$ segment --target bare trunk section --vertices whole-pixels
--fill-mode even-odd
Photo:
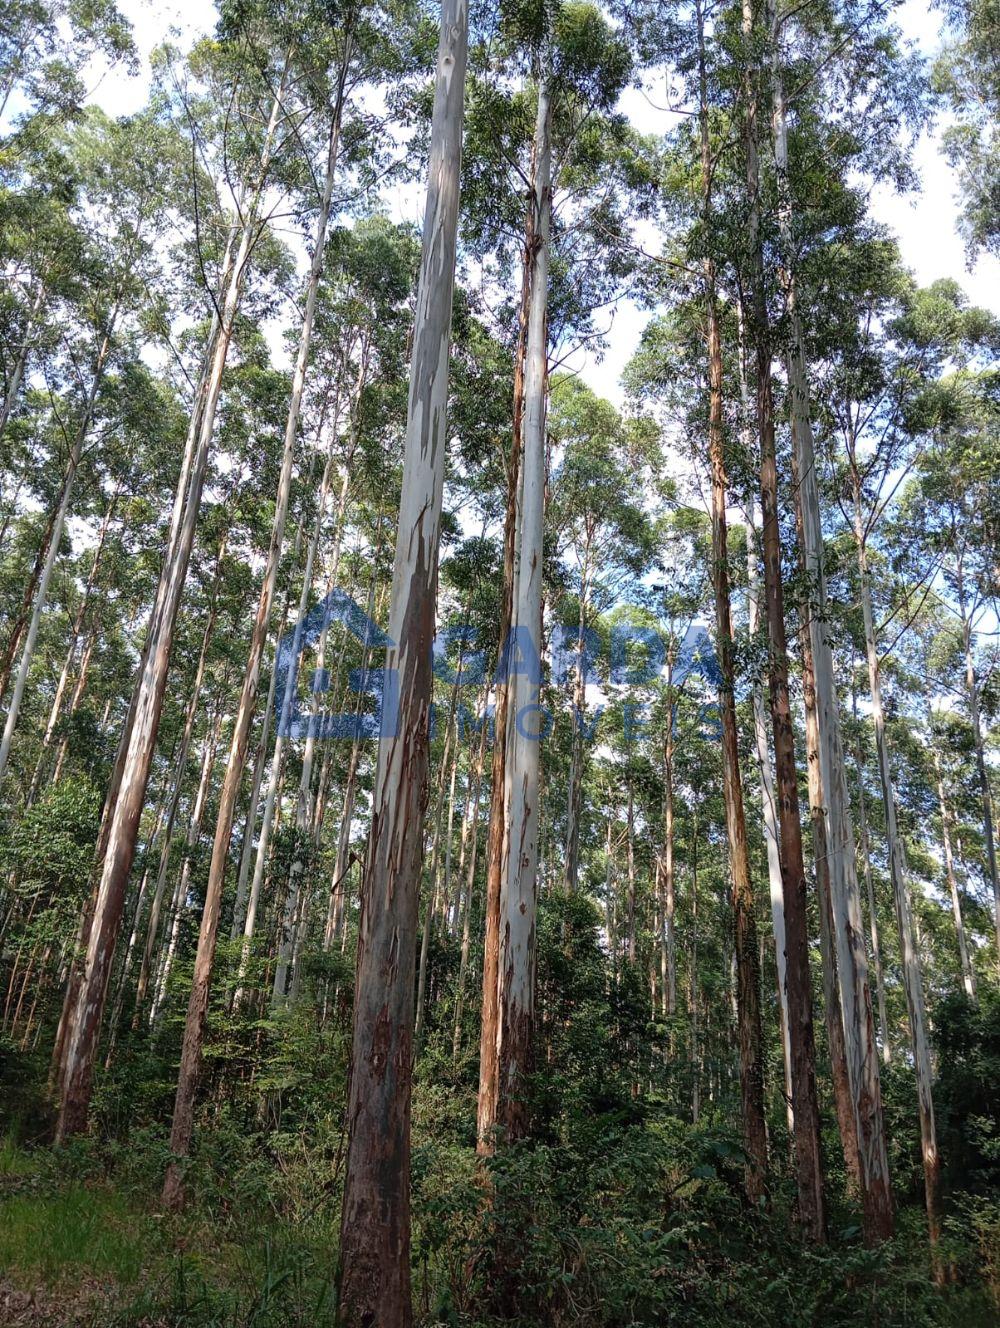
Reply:
[[[991,792],[986,764],[979,700],[979,689],[973,651],[972,614],[968,612],[961,569],[959,575],[959,594],[966,679],[966,691],[973,737],[977,775],[980,792],[988,871],[994,897],[994,919],[998,965],[1000,965],[1000,874],[997,861]]]
[[[534,147],[532,270],[525,345],[523,451],[517,512],[512,623],[520,665],[508,675],[507,754],[504,794],[508,829],[501,874],[498,982],[497,1059],[497,1123],[508,1141],[527,1134],[528,1116],[525,1088],[531,1065],[534,1013],[534,947],[538,881],[540,748],[544,724],[540,706],[542,639],[542,551],[546,455],[545,443],[549,242],[552,200],[551,157],[552,94],[547,69],[543,69],[537,88],[538,103]]]
[[[922,976],[907,880],[904,849],[898,825],[897,808],[881,690],[881,681],[862,506],[862,493],[853,438],[849,443],[849,459],[854,487],[855,535],[861,585],[861,596],[872,715],[888,845],[889,863],[900,943],[903,977],[916,1082],[929,1235],[932,1245],[937,1243],[940,1233],[940,1159],[938,1154],[932,1089],[933,1073],[927,1027]]]
[[[815,599],[808,612],[813,659],[821,786],[827,818],[826,841],[846,1059],[856,1121],[866,1239],[873,1243],[890,1237],[893,1229],[893,1205],[882,1109],[877,1050],[855,862],[855,845],[846,780],[832,649],[824,626],[827,614],[821,511],[811,424],[804,338],[796,303],[785,112],[780,68],[777,18],[773,0],[767,0],[773,106],[772,125],[779,199],[778,224],[784,263],[781,275],[790,325],[790,344],[787,358],[793,447],[797,461],[806,571]]]
[[[794,1114],[792,1106],[791,1068],[785,927],[782,876],[779,851],[779,834],[773,769],[768,745],[764,695],[760,678],[754,678],[752,700],[754,723],[754,747],[759,779],[767,861],[773,938],[775,951],[779,1020],[783,1054],[786,1117],[790,1140],[794,1138]],[[749,628],[752,637],[758,633],[760,621],[759,592],[759,573],[755,542],[755,525],[752,514],[747,528]]]
[[[452,1051],[453,1059],[457,1059],[460,1050],[462,1023],[471,934],[472,901],[478,852],[478,821],[487,730],[487,710],[489,689],[484,700],[479,744],[472,779],[473,792],[470,811],[466,824],[470,838],[467,873],[461,910],[462,932],[460,963],[456,1000]],[[463,869],[460,855],[459,873]]]
[[[746,161],[750,235],[752,338],[755,352],[757,425],[760,442],[760,475],[765,613],[769,644],[769,694],[773,734],[785,924],[795,1150],[800,1222],[808,1238],[817,1243],[826,1239],[826,1220],[816,1080],[807,916],[807,892],[800,821],[794,737],[788,686],[788,657],[784,613],[770,335],[764,279],[760,221],[756,71],[748,67],[746,82]],[[743,0],[744,37],[752,37],[753,18],[750,0]]]
[[[874,967],[881,1039],[881,1053],[884,1064],[890,1065],[892,1056],[892,1047],[887,1012],[884,975],[874,881],[871,865],[871,854],[867,815],[867,800],[864,784],[864,764],[860,738],[858,733],[854,753],[857,781],[860,837],[859,843],[860,855],[866,883],[866,891],[869,913],[869,931],[872,950],[872,963]],[[852,703],[855,721],[857,721],[856,698],[852,693]]]
[[[661,962],[663,986],[663,1013],[668,1018],[675,1014],[677,1005],[677,968],[675,923],[676,907],[675,855],[674,757],[675,739],[675,702],[673,688],[673,652],[668,657],[666,686],[667,710],[662,751],[663,791],[662,807],[663,823],[663,841],[659,866],[663,913],[664,917]],[[610,837],[607,851],[610,858]]]
[[[737,1021],[740,1067],[742,1132],[747,1159],[746,1192],[750,1204],[759,1204],[767,1194],[767,1136],[764,1111],[762,1034],[758,962],[758,943],[746,827],[735,698],[735,670],[731,614],[726,504],[728,484],[724,452],[723,365],[717,302],[715,265],[711,258],[704,259],[705,292],[705,322],[709,399],[708,444],[711,480],[712,573],[716,626],[717,654],[720,676],[719,700],[722,728],[723,791],[732,890]],[[708,234],[712,219],[712,170],[704,39],[704,13],[700,2],[697,6],[699,48],[700,124],[703,219]]]
[[[506,812],[507,718],[510,700],[509,682],[502,676],[507,657],[513,613],[515,548],[523,434],[524,388],[524,365],[533,263],[535,213],[530,203],[526,211],[518,335],[514,361],[512,443],[507,478],[508,484],[504,534],[503,588],[498,641],[499,652],[494,715],[494,741],[491,764],[491,794],[486,875],[479,1087],[477,1105],[477,1153],[488,1156],[494,1149],[497,1114],[498,1069],[497,1048],[501,881],[507,829]]]
[[[413,338],[403,478],[390,607],[384,718],[373,797],[371,831],[362,894],[353,1021],[353,1051],[347,1117],[349,1135],[342,1216],[339,1315],[344,1322],[362,1328],[410,1328],[413,1319],[410,1280],[410,1101],[415,951],[424,811],[426,806],[432,650],[446,444],[451,317],[454,286],[468,27],[467,0],[444,0],[432,121],[428,187]]]
[[[567,795],[567,824],[564,875],[564,884],[568,893],[575,893],[578,884],[581,809],[584,758],[583,729],[586,695],[585,639],[589,591],[589,566],[590,552],[588,546],[584,556],[579,603],[576,664],[573,683],[573,721],[571,759]]]

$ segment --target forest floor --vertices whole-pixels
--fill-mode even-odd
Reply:
[[[128,1146],[82,1139],[57,1151],[0,1141],[0,1324],[8,1328],[315,1328],[332,1325],[338,1208],[328,1152],[311,1150],[301,1167],[315,1182],[308,1195],[297,1191],[296,1169],[244,1140],[240,1150],[208,1158],[182,1214],[164,1213],[158,1199],[162,1154],[140,1130]],[[523,1156],[512,1171],[534,1194],[532,1233],[519,1299],[532,1307],[501,1322],[542,1328],[744,1328],[856,1328],[994,1328],[1000,1319],[1000,1208],[983,1208],[988,1224],[951,1242],[948,1286],[933,1287],[918,1205],[900,1208],[900,1235],[880,1252],[866,1250],[840,1214],[830,1247],[808,1251],[792,1237],[787,1212],[751,1218],[725,1181],[726,1158],[716,1143],[717,1167],[698,1163],[688,1184],[672,1184],[672,1211],[663,1229],[631,1211],[626,1188],[603,1188],[599,1205],[582,1214],[544,1148]],[[490,1255],[450,1152],[443,1162],[426,1152],[415,1164],[414,1298],[418,1323],[487,1328],[501,1323],[480,1308],[489,1291],[481,1280]],[[235,1181],[241,1158],[255,1176],[267,1164],[270,1182]],[[547,1157],[545,1179],[534,1169]]]
[[[224,1327],[277,1322],[280,1299],[282,1323],[319,1323],[330,1304],[333,1278],[318,1271],[316,1235],[333,1248],[329,1222],[293,1233],[263,1213],[243,1215],[244,1221],[222,1227],[203,1212],[188,1210],[178,1216],[161,1212],[152,1195],[91,1176],[80,1180],[56,1165],[49,1151],[24,1151],[8,1143],[0,1148],[0,1323],[9,1328],[169,1328],[182,1323]],[[303,1309],[303,1318],[287,1313],[290,1298]]]

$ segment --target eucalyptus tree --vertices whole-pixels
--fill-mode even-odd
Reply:
[[[595,335],[593,319],[622,277],[620,240],[624,209],[612,202],[611,179],[624,179],[636,158],[635,143],[612,108],[631,71],[628,44],[592,5],[540,3],[510,10],[503,33],[516,69],[525,69],[522,93],[486,92],[473,101],[473,130],[488,131],[495,142],[473,193],[473,233],[497,254],[501,270],[509,270],[509,246],[516,243],[522,255],[518,330],[515,353],[514,439],[508,475],[508,505],[505,532],[505,576],[511,611],[502,611],[500,629],[524,651],[525,667],[508,667],[497,700],[498,739],[493,758],[479,1110],[479,1141],[485,1149],[501,1116],[508,1136],[522,1134],[527,1126],[522,1093],[513,1086],[524,1079],[530,1057],[531,973],[538,851],[539,705],[546,372],[560,347],[568,351],[575,337]],[[510,205],[509,170],[526,187],[528,211]]]
[[[248,33],[212,52],[224,67],[215,70],[200,52],[192,68],[218,75],[251,52],[255,64],[264,64],[264,76],[241,87],[237,108],[242,117],[242,142],[220,145],[242,175],[236,198],[236,215],[224,247],[218,282],[206,279],[206,296],[212,312],[196,385],[164,559],[139,676],[136,683],[132,716],[122,737],[120,775],[106,821],[105,844],[85,931],[86,949],[68,1023],[57,1136],[61,1138],[80,1131],[86,1124],[92,1085],[93,1065],[109,976],[161,714],[175,625],[195,535],[227,358],[254,249],[267,223],[265,195],[275,154],[284,146],[283,126],[291,50],[253,45],[260,34]],[[186,112],[190,113],[186,89],[180,84],[178,95]]]
[[[224,883],[237,800],[241,789],[283,543],[306,375],[309,364],[319,285],[323,269],[346,104],[358,85],[372,74],[370,50],[358,56],[356,31],[370,20],[365,8],[347,4],[339,16],[323,11],[313,33],[302,14],[290,26],[296,43],[308,52],[307,80],[324,80],[320,93],[325,140],[309,268],[304,297],[269,547],[221,794],[184,1040],[171,1138],[171,1151],[175,1156],[187,1154],[193,1123],[194,1100],[201,1059]],[[179,1168],[172,1163],[165,1182],[164,1201],[176,1207],[182,1193]],[[317,93],[310,87],[311,100]]]
[[[469,12],[463,0],[446,0],[442,8],[428,174],[428,186],[412,351],[403,478],[390,608],[386,679],[393,681],[393,704],[381,737],[373,798],[371,830],[363,885],[353,1021],[353,1057],[347,1113],[348,1141],[340,1248],[339,1312],[349,1321],[407,1327],[412,1321],[410,1274],[410,1091],[415,950],[427,767],[432,645],[445,459],[449,352],[456,255]]]
[[[13,140],[51,121],[79,115],[87,90],[84,72],[89,62],[98,56],[110,65],[120,62],[133,63],[135,55],[130,26],[112,0],[82,6],[67,0],[15,0],[7,9],[0,42],[0,124],[14,122]]]

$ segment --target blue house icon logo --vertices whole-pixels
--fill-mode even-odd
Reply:
[[[289,740],[361,739],[395,737],[398,731],[399,685],[397,669],[385,667],[385,651],[396,644],[345,591],[333,589],[280,638],[277,649],[274,701],[278,734]],[[356,702],[348,713],[330,713],[317,699],[332,688],[329,669],[314,668],[308,692],[312,699],[306,703],[298,692],[301,661],[330,626],[339,622],[361,646],[362,667],[349,670],[347,685]],[[625,625],[613,627],[607,686],[633,689],[661,677],[667,649],[661,637],[651,628]],[[477,632],[468,624],[443,628],[434,643],[431,668],[439,679],[456,687],[477,686],[486,682],[485,652],[465,653],[465,647],[476,645]],[[691,624],[676,653],[672,674],[675,687],[694,673],[716,691],[722,682],[711,637],[703,625]],[[576,631],[556,625],[550,662],[553,685],[564,683],[571,669],[582,667],[588,680],[604,684],[594,665],[599,643],[592,631],[581,653]],[[492,682],[502,685],[518,672],[542,681],[543,655],[523,629],[514,628],[501,654]],[[624,708],[630,733],[643,726],[642,704],[629,702]],[[462,641],[461,667],[457,673],[449,672],[447,642]],[[699,706],[699,719],[713,730],[718,726],[718,710],[713,702]],[[554,715],[545,708],[536,732],[539,741],[552,729]],[[642,662],[630,664],[626,654],[631,643],[642,646]],[[603,706],[594,711],[588,731],[592,737]],[[533,723],[542,707],[531,705]]]
[[[279,734],[292,740],[310,737],[315,739],[379,737],[392,736],[395,730],[398,696],[394,670],[370,666],[372,655],[378,658],[394,642],[345,591],[334,589],[281,637],[276,651],[275,666],[277,672],[274,699]],[[301,658],[333,623],[341,623],[362,646],[363,666],[350,671],[348,682],[350,691],[360,699],[353,713],[327,714],[319,706],[305,707],[298,693],[298,676]],[[310,693],[316,697],[330,690],[329,669],[314,669],[310,685]],[[361,711],[360,698],[367,695],[375,698],[374,713]]]

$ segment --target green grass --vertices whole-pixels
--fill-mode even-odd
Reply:
[[[21,1287],[41,1283],[51,1287],[81,1274],[131,1286],[140,1276],[146,1251],[147,1229],[119,1196],[73,1184],[56,1194],[16,1194],[0,1201],[0,1274]]]

